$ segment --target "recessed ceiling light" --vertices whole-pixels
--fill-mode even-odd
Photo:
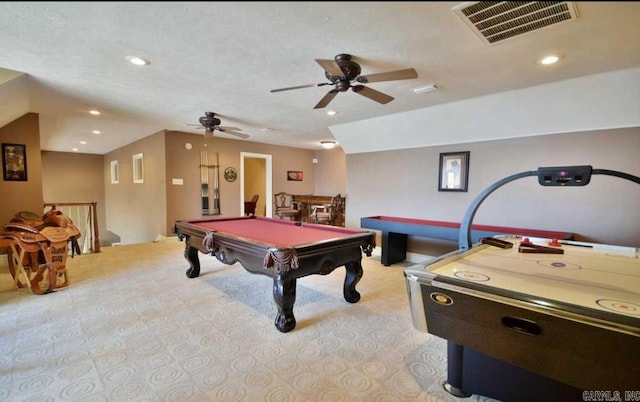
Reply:
[[[336,141],[321,141],[320,143],[323,147],[323,148],[327,149],[331,149],[335,147],[337,143]]]
[[[327,115],[332,116],[334,116],[338,114],[339,113],[335,110],[328,110],[327,113]]]
[[[147,60],[136,56],[128,56],[126,59],[131,63],[138,66],[142,66],[150,64],[151,63]]]
[[[102,133],[101,132],[100,130],[99,130],[93,130],[92,133],[97,135]]]
[[[88,143],[85,141],[80,141],[80,144],[84,145]]]
[[[438,86],[434,83],[422,86],[411,89],[411,91],[415,93],[415,94],[419,94],[434,91],[438,89]]]
[[[79,150],[79,149],[75,147],[73,148],[72,149],[73,152],[78,152]]]
[[[541,59],[539,62],[544,65],[548,65],[553,64],[559,61],[559,57],[554,55],[550,55]]]
[[[97,110],[90,110],[89,113],[93,115],[100,115],[100,112]]]

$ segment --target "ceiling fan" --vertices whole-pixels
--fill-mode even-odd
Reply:
[[[359,64],[351,60],[352,56],[348,54],[338,54],[333,60],[323,59],[314,59],[325,71],[325,76],[330,82],[303,85],[270,90],[271,93],[317,86],[333,85],[334,87],[314,106],[314,110],[326,107],[339,92],[345,92],[351,88],[353,92],[373,100],[379,103],[384,104],[391,102],[394,98],[386,94],[363,85],[362,84],[386,81],[413,79],[418,77],[416,70],[412,68],[381,73],[365,75],[360,75],[361,69]]]
[[[205,128],[205,138],[209,135],[213,136],[213,132],[216,131],[236,136],[245,139],[250,137],[249,135],[242,133],[236,131],[242,131],[242,129],[236,127],[232,127],[220,126],[221,122],[219,118],[215,117],[215,113],[211,112],[205,112],[205,115],[199,118],[200,125],[198,128]]]

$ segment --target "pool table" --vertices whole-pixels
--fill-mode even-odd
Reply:
[[[257,216],[221,217],[196,220],[175,221],[173,231],[185,243],[184,255],[190,265],[186,272],[187,277],[194,278],[200,275],[200,267],[198,251],[214,256],[220,261],[229,265],[239,262],[250,273],[266,275],[273,278],[273,295],[278,311],[274,324],[278,330],[285,333],[294,329],[296,322],[293,312],[293,307],[296,297],[296,279],[313,274],[327,275],[340,266],[345,266],[346,274],[343,290],[344,299],[352,304],[359,301],[360,295],[355,288],[363,274],[361,262],[363,252],[370,257],[375,244],[375,233],[358,229],[354,230],[344,228],[283,220]]]

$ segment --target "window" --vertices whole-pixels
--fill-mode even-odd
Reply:
[[[133,154],[133,183],[144,183],[143,157],[143,153]]]
[[[119,181],[118,160],[114,160],[110,162],[111,179],[111,183],[116,185]]]

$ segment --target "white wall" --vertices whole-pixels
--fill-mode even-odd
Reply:
[[[0,91],[0,128],[30,112],[30,104],[28,86],[28,75],[10,70],[0,68],[0,84],[3,88]]]
[[[568,133],[451,145],[354,154],[347,154],[347,191],[349,195],[345,222],[348,227],[360,227],[360,217],[382,215],[460,222],[469,206],[480,192],[495,182],[511,175],[545,166],[591,165],[595,168],[621,171],[640,177],[640,127],[623,129]],[[505,185],[490,195],[480,207],[473,222],[480,224],[577,232],[582,240],[638,247],[640,243],[640,186],[630,181],[608,176],[598,175],[586,187],[541,187],[535,177],[524,178]],[[439,153],[470,150],[469,192],[441,192],[437,191]]]
[[[314,159],[318,162],[314,164],[315,176],[315,188],[314,195],[333,196],[339,194],[346,195],[346,156],[342,148],[337,147],[329,150],[322,150],[314,152]]]
[[[166,235],[167,205],[167,189],[164,132],[159,132],[104,155],[104,172],[106,219],[107,233],[100,236],[110,243],[117,242],[125,244],[149,242],[153,240],[159,235]],[[143,153],[144,183],[133,183],[133,154]],[[111,184],[110,169],[111,160],[117,160],[119,168],[119,183]]]
[[[640,68],[635,68],[588,76],[436,106],[428,108],[333,126],[329,128],[347,154],[397,149],[404,149],[429,146],[572,132],[640,126]]]

